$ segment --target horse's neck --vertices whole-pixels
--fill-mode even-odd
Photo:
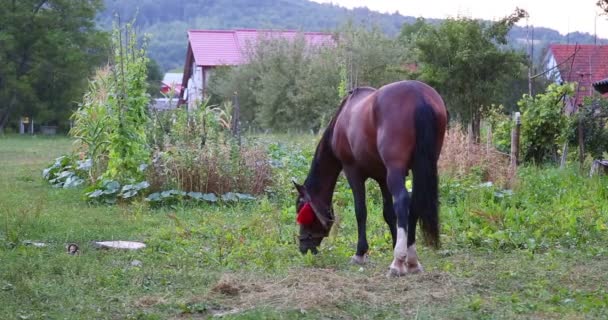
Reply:
[[[318,197],[321,200],[327,205],[331,205],[333,194],[338,177],[342,169],[342,164],[336,157],[331,146],[331,137],[334,130],[327,130],[325,133],[318,146],[307,178],[305,182],[305,185],[312,196]]]

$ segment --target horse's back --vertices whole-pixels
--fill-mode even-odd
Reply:
[[[411,167],[412,156],[415,146],[417,125],[431,125],[435,128],[437,140],[436,145],[438,155],[442,147],[444,134],[447,126],[447,112],[442,98],[434,88],[420,81],[411,80],[392,83],[378,89],[374,109],[374,116],[378,132],[377,141],[378,151],[385,165],[398,166],[406,169]],[[432,108],[434,123],[416,123],[416,113],[425,108]]]
[[[384,170],[387,165],[409,167],[415,144],[416,135],[415,130],[415,114],[417,108],[432,108],[434,116],[438,139],[437,143],[439,151],[443,142],[443,138],[447,123],[447,113],[442,98],[433,88],[422,82],[410,80],[388,84],[376,90],[364,92],[350,102],[345,105],[337,120],[334,135],[334,148],[339,159],[346,165],[358,166],[366,169],[368,175],[380,177],[385,174]]]

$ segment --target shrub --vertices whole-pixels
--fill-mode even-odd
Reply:
[[[251,141],[240,146],[230,133],[229,129],[230,119],[225,108],[209,107],[205,101],[199,108],[191,112],[181,109],[170,111],[173,120],[166,133],[162,150],[158,149],[153,152],[153,159],[148,175],[152,190],[159,190],[176,189],[186,192],[194,192],[224,194],[228,191],[258,195],[263,193],[272,181],[272,173],[265,149]]]
[[[524,161],[533,161],[537,163],[541,163],[547,161],[555,161],[557,158],[557,153],[561,146],[565,142],[569,132],[569,126],[570,119],[564,114],[563,103],[565,97],[571,96],[574,92],[574,84],[567,83],[562,85],[552,84],[548,87],[545,93],[531,97],[527,94],[518,102],[521,112],[521,150]]]

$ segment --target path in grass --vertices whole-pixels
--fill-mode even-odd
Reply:
[[[227,318],[274,318],[278,319],[323,318],[509,319],[602,319],[608,317],[608,261],[605,250],[554,248],[534,253],[526,250],[496,251],[449,246],[435,253],[421,246],[420,256],[426,270],[424,274],[395,279],[384,277],[391,255],[384,229],[370,227],[371,263],[364,268],[347,264],[355,243],[354,225],[351,218],[345,219],[335,237],[324,243],[323,252],[316,257],[303,257],[298,253],[294,238],[296,229],[291,212],[265,200],[255,204],[226,207],[207,206],[195,208],[184,207],[151,209],[143,201],[127,206],[90,206],[82,201],[82,190],[53,189],[40,178],[41,169],[55,158],[70,149],[70,140],[63,138],[0,137],[0,310],[0,318],[138,319],[204,318],[220,314]],[[148,248],[135,252],[96,251],[89,241],[110,239],[146,241]],[[79,243],[82,251],[79,256],[66,255],[64,245],[71,242]],[[382,226],[379,208],[370,207],[370,223],[374,226]],[[46,242],[48,247],[38,248],[22,244],[26,240]]]

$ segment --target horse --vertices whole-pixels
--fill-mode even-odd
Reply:
[[[299,248],[302,254],[317,253],[322,240],[327,237],[335,219],[332,204],[332,197],[338,177],[343,172],[351,189],[354,199],[358,236],[356,252],[351,259],[352,263],[365,264],[368,260],[368,244],[366,236],[366,221],[367,217],[365,184],[368,178],[375,180],[379,185],[383,199],[383,215],[391,233],[394,259],[389,267],[389,275],[398,276],[423,271],[416,250],[416,224],[420,218],[424,238],[429,245],[435,248],[439,247],[438,161],[445,135],[447,123],[447,112],[443,99],[437,91],[426,83],[414,80],[405,80],[387,84],[377,89],[370,87],[358,87],[353,89],[344,97],[317,145],[307,177],[302,185],[292,181],[297,191],[296,208],[299,229]],[[413,178],[411,198],[405,186],[405,180],[411,169]]]

